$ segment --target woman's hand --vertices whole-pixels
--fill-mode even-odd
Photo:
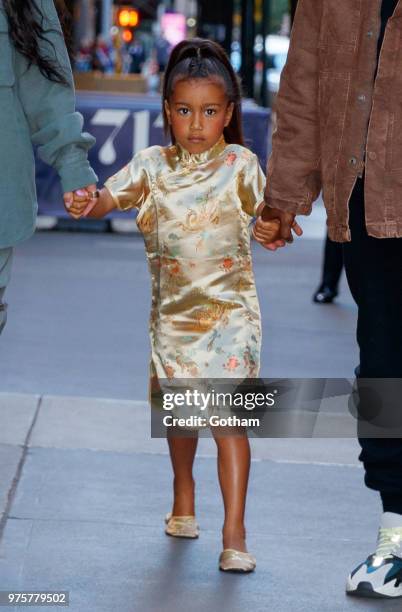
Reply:
[[[84,188],[76,190],[75,192],[68,192],[63,195],[64,205],[66,210],[70,216],[77,220],[83,217],[86,217],[96,205],[98,200],[99,192],[98,192],[95,184],[91,184]]]

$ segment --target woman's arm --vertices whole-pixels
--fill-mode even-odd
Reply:
[[[75,112],[75,95],[71,68],[61,28],[53,0],[40,0],[38,4],[43,16],[43,26],[46,32],[46,40],[39,40],[40,53],[60,67],[68,83],[64,85],[51,81],[42,74],[36,65],[29,66],[27,58],[14,49],[14,64],[18,96],[28,122],[32,143],[38,146],[38,153],[43,161],[53,166],[57,171],[61,179],[63,191],[70,192],[85,186],[94,184],[98,180],[87,159],[87,151],[96,141],[91,135],[82,132],[83,120],[81,114]]]

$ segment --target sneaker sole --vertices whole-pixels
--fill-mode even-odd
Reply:
[[[374,590],[372,586],[369,582],[360,582],[356,589],[350,591],[346,590],[346,594],[349,596],[369,598],[382,599],[386,598],[390,599],[394,599],[402,597],[402,593],[398,595],[391,595],[384,593],[379,592]]]

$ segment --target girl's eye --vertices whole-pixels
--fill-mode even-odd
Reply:
[[[212,116],[216,114],[216,110],[211,108],[212,109],[206,109],[206,113],[208,116]]]
[[[178,109],[178,113],[185,116],[188,114],[189,110],[189,109],[183,107]]]

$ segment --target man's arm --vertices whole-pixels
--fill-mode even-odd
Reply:
[[[272,152],[268,162],[267,173],[267,186],[265,192],[265,201],[274,211],[262,217],[268,220],[268,215],[273,214],[271,218],[280,217],[284,231],[283,237],[287,239],[291,237],[290,227],[296,214],[307,214],[311,212],[312,203],[319,195],[321,188],[318,92],[318,51],[323,0],[299,0],[292,32],[287,61],[282,73],[276,105],[277,127],[273,135]],[[277,211],[283,212],[281,216]]]

